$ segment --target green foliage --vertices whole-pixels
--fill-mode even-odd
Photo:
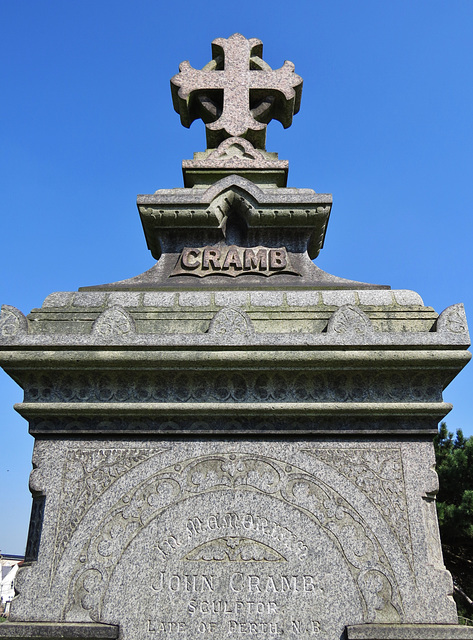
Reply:
[[[448,430],[446,424],[442,423],[434,442],[437,459],[437,472],[439,476],[440,489],[437,498],[437,507],[442,540],[445,544],[457,544],[469,546],[473,546],[473,437],[465,438],[461,430],[457,430],[455,438]]]
[[[473,437],[465,438],[461,430],[457,430],[455,437],[448,430],[446,424],[442,423],[434,440],[440,489],[437,498],[437,507],[444,559],[448,570],[451,572],[454,584],[454,596],[461,622],[465,624],[473,624]]]

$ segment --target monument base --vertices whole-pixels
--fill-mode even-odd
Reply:
[[[461,625],[439,624],[367,624],[363,625],[357,625],[347,626],[346,631],[347,640],[465,640],[473,638],[473,627]]]
[[[75,623],[53,622],[6,622],[0,626],[0,638],[7,640],[112,640],[118,637],[119,630],[118,626],[96,623]]]

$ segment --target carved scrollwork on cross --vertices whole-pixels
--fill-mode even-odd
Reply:
[[[212,42],[212,61],[201,70],[193,68],[187,60],[179,65],[179,72],[170,80],[174,108],[180,115],[182,124],[188,128],[195,119],[201,118],[206,124],[207,142],[209,148],[214,148],[227,137],[239,137],[247,139],[256,147],[264,149],[267,123],[272,119],[278,119],[286,129],[291,125],[293,115],[299,111],[302,88],[302,78],[295,73],[293,63],[286,61],[281,68],[274,70],[262,60],[263,46],[261,41],[255,38],[248,39],[237,33],[227,39],[219,38]]]

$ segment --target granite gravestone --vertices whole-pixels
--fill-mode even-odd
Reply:
[[[287,163],[265,149],[266,126],[273,117],[287,127],[299,108],[302,82],[289,61],[274,71],[262,60],[262,42],[237,35],[213,41],[211,62],[201,71],[184,62],[171,82],[173,103],[185,127],[198,117],[206,123],[208,149],[183,163],[184,186],[138,197],[138,207],[148,245],[157,262],[151,270],[128,280],[52,294],[27,316],[5,304],[0,318],[0,360],[3,367],[24,389],[24,401],[15,408],[26,418],[35,441],[30,485],[33,502],[25,565],[20,572],[10,622],[0,625],[0,638],[122,638],[126,640],[195,640],[260,638],[381,640],[473,638],[473,629],[458,626],[451,579],[443,564],[435,508],[437,485],[432,437],[450,406],[442,401],[442,391],[468,361],[469,336],[463,306],[454,304],[439,315],[414,292],[347,280],[325,273],[313,263],[323,245],[332,202],[331,195],[287,187]]]

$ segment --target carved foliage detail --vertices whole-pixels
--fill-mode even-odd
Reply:
[[[139,464],[153,456],[158,454],[162,451],[146,449],[72,449],[67,451],[63,468],[62,485],[56,533],[55,556],[53,564],[53,573],[73,534],[92,505],[106,490],[122,476]]]
[[[205,373],[191,371],[138,373],[130,377],[123,373],[108,372],[101,374],[82,373],[50,376],[46,374],[24,374],[25,402],[170,402],[183,401],[206,402],[250,402],[273,401],[279,402],[310,401],[326,402],[337,401],[441,401],[441,394],[445,381],[443,373],[433,371],[421,373],[414,371],[406,373],[370,371],[323,372],[316,371],[289,372],[285,370],[232,372],[218,370]]]
[[[254,334],[254,329],[250,318],[246,313],[232,307],[228,307],[220,310],[214,317],[210,323],[209,332],[210,334],[218,336],[224,336],[249,337]]]
[[[28,325],[27,320],[23,313],[14,307],[9,305],[2,305],[0,317],[0,338],[12,338],[21,333],[26,334]]]
[[[373,327],[367,315],[360,309],[353,305],[343,305],[335,311],[328,322],[327,333],[360,335],[364,335],[373,331]]]
[[[437,320],[437,332],[446,332],[458,334],[468,333],[468,327],[464,308],[464,304],[455,304],[445,309],[440,315]]]
[[[92,327],[92,333],[105,338],[118,337],[123,337],[129,334],[135,333],[135,328],[133,320],[129,313],[124,309],[118,306],[108,308],[97,318]]]
[[[398,540],[401,548],[410,561],[412,552],[410,542],[407,513],[407,506],[400,449],[395,448],[373,449],[313,449],[305,449],[305,451],[333,468],[349,480],[376,505]]]
[[[226,491],[230,488],[267,494],[284,502],[305,515],[329,537],[342,555],[358,588],[364,609],[364,621],[399,622],[402,610],[400,596],[392,568],[376,537],[359,512],[338,493],[319,478],[293,466],[269,457],[246,454],[217,454],[187,460],[154,474],[132,489],[117,502],[97,525],[89,540],[78,554],[78,560],[69,587],[68,601],[64,613],[65,620],[82,619],[86,611],[92,620],[100,620],[102,599],[108,587],[108,583],[123,552],[138,534],[169,507],[204,493]],[[193,549],[195,560],[213,560],[242,561],[249,550],[256,552],[253,542],[225,537],[213,541],[213,547]],[[159,541],[157,549],[164,559],[178,551],[184,542],[172,535],[165,541]]]
[[[203,544],[197,547],[187,554],[184,559],[190,561],[213,562],[274,562],[285,561],[285,558],[275,550],[266,545],[251,539],[240,537],[222,537]]]

